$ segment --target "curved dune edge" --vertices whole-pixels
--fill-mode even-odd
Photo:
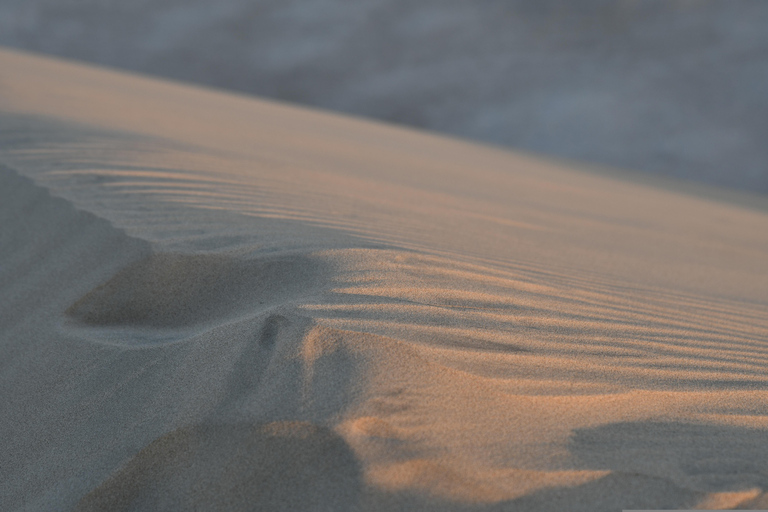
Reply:
[[[0,195],[0,348],[0,435],[7,441],[2,450],[0,509],[183,509],[196,502],[209,509],[428,510],[612,510],[624,508],[765,507],[768,493],[768,214],[603,176],[595,176],[520,155],[371,123],[8,52],[0,55]]]

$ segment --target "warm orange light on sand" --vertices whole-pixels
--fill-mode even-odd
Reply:
[[[1,509],[155,509],[159,508],[385,510],[619,510],[623,508],[768,507],[768,217],[767,210],[705,198],[615,176],[579,171],[546,160],[349,118],[4,51],[0,53],[0,301],[0,363]]]

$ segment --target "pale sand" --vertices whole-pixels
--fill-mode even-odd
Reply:
[[[0,50],[0,510],[536,510],[613,511],[625,508],[768,508],[768,201],[731,195],[728,202],[601,173],[578,172],[568,165],[378,124]]]

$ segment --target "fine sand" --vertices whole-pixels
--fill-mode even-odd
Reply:
[[[768,508],[768,200],[637,179],[623,173],[589,172],[561,163],[364,121],[0,50],[0,510],[441,510],[608,511],[656,508]]]

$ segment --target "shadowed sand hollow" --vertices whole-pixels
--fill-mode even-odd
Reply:
[[[88,293],[66,311],[67,315],[82,323],[95,326],[125,326],[159,328],[171,328],[197,325],[245,312],[252,312],[267,304],[271,307],[311,292],[318,284],[312,261],[302,257],[288,257],[264,261],[251,261],[216,255],[161,254],[152,255],[124,269],[107,282]]]

